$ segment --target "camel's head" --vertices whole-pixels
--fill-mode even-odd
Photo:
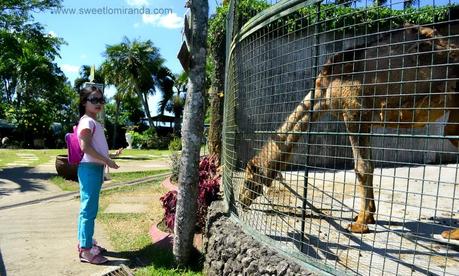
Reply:
[[[241,203],[244,210],[249,207],[256,198],[263,193],[263,186],[262,181],[264,177],[261,169],[251,160],[248,163],[246,167],[245,172],[244,182],[239,195],[239,200]]]
[[[315,81],[315,95],[323,97],[326,95],[326,91],[330,83],[330,78],[327,71],[326,70],[322,70],[318,75]]]
[[[317,76],[315,82],[315,93],[316,97],[326,97],[327,93],[327,89],[331,88],[330,86],[332,83],[333,79],[337,78],[339,79],[346,75],[352,74],[354,68],[354,64],[353,60],[354,56],[354,49],[350,50],[347,50],[336,54],[332,56],[326,61],[321,70]]]

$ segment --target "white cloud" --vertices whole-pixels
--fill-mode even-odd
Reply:
[[[149,1],[147,0],[126,0],[126,2],[129,6],[133,6],[138,7],[147,6],[149,5]]]
[[[158,14],[152,15],[143,14],[142,17],[142,19],[143,23],[148,24],[157,25],[161,17],[162,16]]]
[[[57,34],[53,31],[49,31],[48,34],[48,36],[56,38],[54,37],[57,37]]]
[[[87,59],[87,55],[83,53],[83,54],[80,55],[80,59]]]
[[[152,15],[145,15],[147,14],[142,15],[142,19],[143,23],[148,24],[150,24],[154,26],[162,27],[170,29],[175,29],[184,27],[183,26],[183,18],[179,16],[175,13],[169,13],[171,14],[163,15],[158,14]]]
[[[164,16],[160,19],[160,25],[161,25],[167,28],[172,29],[178,28],[182,28],[184,24],[184,19],[176,14],[177,13],[171,13]]]
[[[136,23],[132,26],[134,26],[134,28],[136,28],[140,27],[140,23]]]
[[[69,73],[78,73],[80,68],[80,66],[77,66],[68,64],[64,64],[60,66],[62,67],[60,68],[64,71],[62,72]]]

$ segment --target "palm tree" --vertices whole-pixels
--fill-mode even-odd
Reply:
[[[131,41],[125,36],[120,44],[108,45],[104,54],[106,60],[107,66],[111,72],[113,82],[118,88],[122,88],[125,93],[134,93],[140,98],[146,115],[149,122],[150,127],[154,127],[153,122],[148,104],[148,96],[156,94],[156,89],[167,89],[170,85],[168,79],[171,74],[169,70],[164,66],[164,60],[159,53],[159,49],[154,46],[152,40],[142,41],[135,40]]]
[[[80,76],[74,80],[74,89],[78,91],[82,89],[84,84],[85,83],[90,81],[90,77],[91,67],[90,65],[82,65],[79,72]],[[101,68],[96,68],[94,74],[94,82],[97,83],[105,83],[105,78]]]
[[[162,94],[162,98],[159,104],[159,111],[162,115],[166,111],[173,113],[175,118],[174,121],[174,136],[180,136],[181,128],[182,116],[185,103],[185,98],[187,90],[188,75],[184,70],[179,74],[174,76],[173,83],[173,89],[164,89]]]
[[[115,70],[111,66],[111,64],[106,61],[104,61],[101,66],[101,73],[105,80],[105,85],[113,85],[116,87],[117,91],[113,98],[114,98],[115,102],[115,119],[113,127],[112,147],[115,148],[118,134],[119,117],[121,109],[121,103],[126,95],[126,90],[124,86],[123,78],[115,74]]]

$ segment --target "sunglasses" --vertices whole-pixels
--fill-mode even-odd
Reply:
[[[94,98],[88,98],[87,101],[88,101],[92,104],[105,104],[106,102],[104,98],[102,96],[101,98],[97,97],[92,97]]]

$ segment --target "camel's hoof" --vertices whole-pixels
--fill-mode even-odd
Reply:
[[[368,217],[367,215],[366,222],[364,223],[369,224],[374,224],[376,223],[374,218],[373,215],[369,215]],[[358,220],[358,215],[354,217],[354,221],[357,222]]]
[[[365,224],[356,223],[352,223],[347,226],[348,230],[353,233],[359,233],[363,234],[365,233],[369,233],[370,231],[367,225]]]
[[[442,237],[446,239],[459,240],[459,228],[456,228],[456,229],[444,231],[441,234]]]

